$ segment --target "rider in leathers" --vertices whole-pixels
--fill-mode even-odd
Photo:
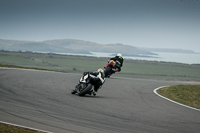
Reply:
[[[89,75],[93,78],[94,84],[94,88],[93,95],[96,95],[96,93],[101,86],[102,86],[105,81],[105,79],[104,70],[100,68],[100,69],[97,70],[97,72],[93,72],[89,73],[92,75]]]
[[[122,71],[121,70],[122,65],[123,67],[123,58],[121,53],[119,53],[114,57],[109,59],[111,60],[108,61],[113,60],[117,63],[116,64],[117,69],[114,71],[113,72],[113,73],[118,72]]]

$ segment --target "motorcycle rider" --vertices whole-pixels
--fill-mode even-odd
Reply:
[[[120,72],[121,70],[122,65],[123,67],[123,58],[121,53],[118,53],[115,57],[111,58],[109,58],[111,59],[107,61],[109,62],[109,61],[113,60],[117,63],[116,64],[117,69],[111,73]]]
[[[84,74],[88,74],[89,73],[91,78],[91,83],[94,85],[93,92],[90,92],[93,93],[94,96],[97,94],[98,88],[99,90],[105,81],[105,77],[103,68],[102,70],[100,67],[97,71],[93,72],[84,72]],[[76,87],[71,93],[73,94],[78,93],[76,91]]]

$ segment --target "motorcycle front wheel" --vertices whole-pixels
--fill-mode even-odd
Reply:
[[[78,92],[77,92],[79,96],[85,96],[86,94],[90,94],[89,93],[92,88],[92,84],[88,84],[84,89],[79,89]]]

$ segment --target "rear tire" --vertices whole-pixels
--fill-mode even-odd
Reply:
[[[106,66],[104,73],[106,78],[109,78],[110,77],[110,73],[112,69],[112,68],[108,66],[107,68]]]

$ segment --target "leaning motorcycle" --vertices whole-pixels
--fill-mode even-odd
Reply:
[[[93,91],[93,86],[95,82],[95,80],[91,77],[89,71],[88,73],[84,73],[82,77],[80,78],[79,82],[75,87],[74,93],[73,91],[72,94],[75,94],[76,93],[80,96],[85,96],[87,94],[91,95]]]
[[[108,78],[113,74],[116,72],[117,68],[118,65],[119,67],[121,63],[119,61],[109,60],[108,63],[103,67],[105,68],[104,73],[106,78]]]

